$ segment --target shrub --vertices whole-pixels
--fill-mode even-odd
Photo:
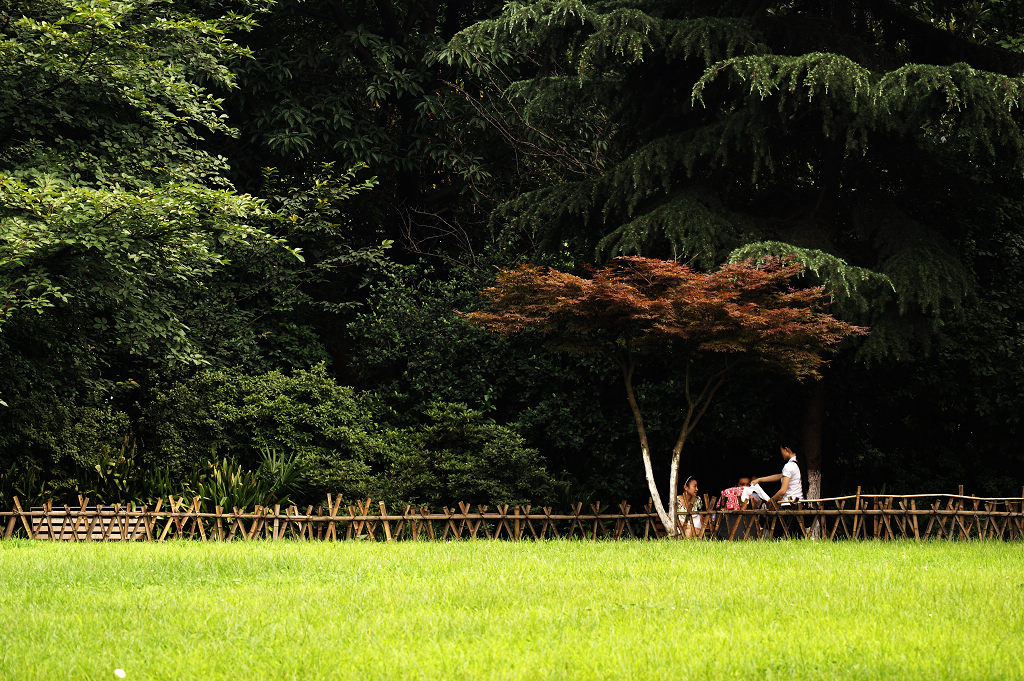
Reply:
[[[351,388],[338,385],[320,364],[308,370],[298,370],[287,375],[277,371],[254,376],[231,370],[208,370],[159,393],[144,418],[143,431],[147,436],[148,466],[167,469],[171,478],[194,479],[196,471],[208,464],[211,448],[243,470],[257,471],[262,462],[261,450],[275,450],[291,460],[302,470],[303,497],[318,501],[328,492],[352,497],[365,495],[372,487],[369,452],[374,451],[368,415]]]
[[[385,439],[387,464],[382,485],[389,501],[436,506],[463,501],[473,503],[522,503],[550,499],[555,482],[543,466],[537,450],[527,447],[523,438],[513,428],[499,424],[461,403],[435,402],[425,409],[426,424],[390,431]]]

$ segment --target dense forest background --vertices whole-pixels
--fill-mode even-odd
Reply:
[[[238,504],[280,499],[319,500],[327,492],[416,504],[646,500],[647,495],[634,428],[617,368],[598,359],[550,352],[539,335],[502,339],[469,324],[457,313],[477,309],[497,267],[529,262],[581,273],[620,254],[676,259],[706,271],[728,261],[790,254],[806,265],[804,282],[833,292],[832,313],[872,332],[844,343],[819,382],[802,383],[767,372],[740,373],[725,385],[689,443],[682,469],[710,493],[733,484],[737,475],[777,473],[779,444],[791,444],[823,495],[864,490],[1018,495],[1024,478],[1024,453],[1017,438],[1024,399],[1024,8],[1013,0],[649,0],[489,2],[485,0],[1,0],[0,15],[0,501],[86,495],[104,503],[186,492]],[[670,357],[650,357],[638,370],[636,382],[659,472],[666,469],[682,403],[682,373]]]

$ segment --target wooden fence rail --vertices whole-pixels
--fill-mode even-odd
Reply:
[[[204,507],[201,498],[169,497],[166,506],[161,498],[153,506],[89,506],[87,498],[80,498],[78,506],[58,506],[51,503],[25,511],[16,497],[13,511],[0,512],[0,536],[75,541],[161,541],[184,539],[223,541],[264,539],[397,541],[401,540],[530,539],[570,538],[583,539],[648,539],[664,536],[664,529],[649,501],[642,512],[634,512],[626,501],[608,509],[601,504],[574,504],[568,513],[554,513],[551,507],[460,504],[437,511],[406,506],[401,514],[390,513],[384,503],[366,499],[342,506],[342,499],[328,495],[327,504],[301,510],[295,506],[256,507],[253,511]],[[1024,498],[984,498],[959,495],[858,495],[805,501],[786,509],[743,506],[736,510],[716,509],[718,498],[704,496],[706,510],[699,513],[701,529],[694,533],[701,537],[729,540],[778,538],[871,539],[1023,540],[1024,536]],[[690,516],[679,523],[697,526]]]

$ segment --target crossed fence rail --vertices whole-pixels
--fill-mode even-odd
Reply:
[[[638,513],[626,502],[607,508],[600,503],[572,505],[568,513],[554,513],[551,507],[523,505],[472,506],[464,502],[435,512],[426,507],[406,506],[402,513],[390,513],[384,503],[367,499],[343,506],[341,498],[328,495],[326,505],[308,506],[303,513],[297,506],[257,507],[251,511],[214,506],[211,512],[200,498],[169,497],[165,506],[162,499],[151,505],[89,506],[87,498],[80,497],[78,506],[48,504],[25,510],[15,496],[13,511],[0,513],[1,536],[74,541],[164,541],[178,539],[209,541],[284,539],[327,541],[356,540],[385,541],[405,540],[530,539],[649,539],[664,536],[666,532],[650,501]],[[697,536],[727,540],[779,538],[813,538],[826,540],[871,539],[1024,540],[1024,493],[1021,498],[988,498],[958,495],[865,495],[858,491],[857,495],[801,501],[786,509],[744,504],[736,510],[717,509],[718,498],[705,495],[705,510],[696,514],[700,528],[692,515],[680,519],[681,526],[689,525]]]

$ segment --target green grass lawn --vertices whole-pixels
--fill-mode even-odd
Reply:
[[[643,542],[275,543],[74,544],[0,541],[0,678],[14,680],[115,679],[114,669],[124,669],[127,679],[221,680],[408,679],[677,679],[1024,679],[1024,545],[979,543]]]

